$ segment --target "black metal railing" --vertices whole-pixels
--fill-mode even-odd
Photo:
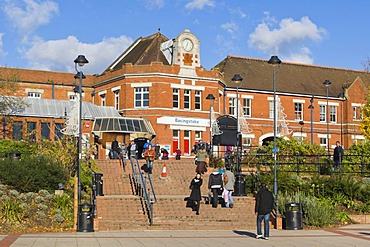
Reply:
[[[141,172],[141,168],[138,159],[130,157],[130,161],[132,170],[132,177],[136,195],[139,196],[144,199],[146,207],[146,209],[148,213],[148,217],[150,225],[154,224],[153,223],[153,206],[157,201],[156,195],[154,189],[152,181],[149,173],[145,173],[145,175]]]
[[[327,154],[305,155],[298,154],[292,155],[281,155],[277,154],[277,166],[278,171],[295,173],[298,175],[312,175],[316,174],[321,175],[326,175],[335,173],[340,174],[353,174],[359,176],[370,176],[370,156],[361,154],[357,155],[349,154],[340,157],[340,162],[336,163],[333,162],[333,156]],[[242,162],[242,166],[246,168],[255,167],[259,170],[271,170],[274,164],[273,158],[271,154],[244,154],[241,158]]]

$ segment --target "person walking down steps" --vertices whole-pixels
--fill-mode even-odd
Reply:
[[[195,172],[198,173],[205,174],[203,173],[207,172],[207,161],[209,158],[208,154],[204,146],[202,145],[199,151],[197,151],[196,156],[196,168]]]
[[[196,215],[199,215],[200,206],[201,196],[201,186],[203,182],[202,178],[200,173],[197,173],[195,177],[192,179],[190,184],[189,189],[191,189],[191,193],[189,199],[190,200],[194,203],[193,207],[193,211],[196,211]]]

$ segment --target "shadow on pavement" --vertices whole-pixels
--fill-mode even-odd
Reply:
[[[241,231],[235,230],[233,232],[239,235],[241,235],[255,238],[256,234],[255,236],[255,233],[245,231]]]

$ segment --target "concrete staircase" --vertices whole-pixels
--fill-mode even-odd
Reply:
[[[226,208],[219,206],[215,208],[203,201],[201,202],[200,215],[196,215],[191,209],[186,207],[186,202],[184,198],[190,195],[189,185],[191,180],[195,174],[195,167],[193,159],[185,159],[181,160],[165,160],[167,161],[156,160],[154,164],[153,173],[151,177],[157,198],[157,202],[153,205],[153,223],[150,227],[144,200],[135,194],[132,182],[131,166],[128,161],[125,173],[118,160],[98,160],[98,166],[103,174],[103,192],[104,196],[97,196],[97,214],[94,225],[95,230],[104,231],[143,229],[187,229],[191,230],[200,229],[228,229],[232,230],[243,229],[255,229],[254,202],[254,198],[248,197],[234,197],[234,208]],[[208,177],[211,172],[210,170],[203,176],[202,195],[208,195]],[[167,176],[167,180],[160,179],[164,162],[166,164]]]

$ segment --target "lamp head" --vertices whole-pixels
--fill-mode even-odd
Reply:
[[[299,121],[299,123],[302,127],[304,125],[304,121],[300,120],[302,121]]]
[[[78,64],[81,68],[84,64],[89,63],[89,62],[85,57],[84,55],[78,55],[78,56],[74,61],[74,63]]]
[[[277,57],[279,56],[271,56],[270,60],[268,62],[269,64],[276,65],[281,64],[282,61]]]
[[[213,94],[208,94],[206,98],[208,100],[215,100],[215,98]]]
[[[241,83],[243,79],[240,74],[235,74],[232,79],[232,81],[234,81],[236,83]]]
[[[326,80],[322,83],[327,87],[329,87],[331,85],[331,81],[330,80]]]

